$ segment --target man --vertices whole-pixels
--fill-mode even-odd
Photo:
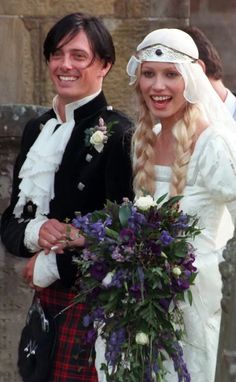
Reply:
[[[236,98],[232,92],[227,88],[225,86],[223,82],[223,71],[222,62],[219,54],[216,49],[210,41],[206,36],[199,28],[191,26],[180,28],[187,33],[192,37],[198,48],[199,54],[199,60],[207,76],[213,87],[227,107],[234,119],[236,120]]]
[[[102,90],[103,80],[115,62],[115,52],[111,36],[101,21],[97,18],[79,13],[75,13],[66,16],[57,22],[47,34],[44,44],[44,53],[48,66],[49,73],[57,93],[53,101],[53,108],[37,119],[29,121],[24,130],[20,152],[15,165],[11,201],[2,217],[1,234],[2,240],[8,250],[17,256],[31,257],[24,271],[25,280],[37,290],[36,294],[40,299],[42,306],[54,315],[69,305],[75,295],[72,290],[76,280],[77,267],[73,262],[73,256],[77,253],[71,247],[84,245],[84,240],[72,226],[68,231],[68,226],[65,222],[72,219],[78,211],[83,214],[103,207],[107,199],[121,202],[124,196],[133,199],[129,150],[130,132],[132,125],[126,116],[108,106]],[[84,343],[85,331],[82,322],[87,307],[83,304],[77,304],[61,314],[58,320],[58,338],[55,357],[49,380],[54,382],[79,381],[97,382],[97,371],[90,361],[90,349]]]

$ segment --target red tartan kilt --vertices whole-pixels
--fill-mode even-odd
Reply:
[[[96,370],[94,366],[94,353],[92,365],[89,364],[89,358],[91,358],[91,346],[86,345],[84,339],[86,332],[82,322],[84,315],[87,313],[85,304],[76,304],[56,318],[58,326],[58,334],[55,357],[49,382],[98,382]],[[57,314],[61,310],[71,304],[73,298],[75,294],[64,289],[60,286],[60,282],[57,282],[50,287],[37,294],[40,298],[41,303],[44,308],[53,315]]]

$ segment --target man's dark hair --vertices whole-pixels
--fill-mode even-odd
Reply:
[[[216,49],[210,41],[206,36],[199,28],[191,26],[181,28],[184,32],[188,33],[192,38],[197,46],[199,53],[199,58],[205,63],[206,73],[207,77],[212,78],[216,80],[222,79],[223,75],[223,68],[221,59]]]
[[[47,63],[49,61],[50,55],[70,41],[82,30],[84,31],[89,41],[94,57],[97,57],[104,61],[105,66],[109,63],[114,64],[115,60],[115,49],[111,35],[103,23],[99,18],[78,12],[67,15],[58,21],[49,31],[44,42],[44,55]],[[60,43],[64,38],[62,46]]]

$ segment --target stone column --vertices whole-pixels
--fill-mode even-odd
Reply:
[[[0,241],[0,339],[0,382],[20,382],[16,364],[18,343],[21,330],[25,321],[27,311],[32,299],[32,290],[25,284],[21,275],[22,269],[27,260],[16,257],[7,252]],[[9,198],[11,191],[13,166],[19,147],[20,138],[25,124],[29,119],[43,113],[47,109],[37,106],[21,105],[0,105],[0,217],[9,202]]]
[[[221,304],[222,306],[222,314],[218,353],[215,382],[236,382],[236,326],[235,322],[236,318],[236,246],[236,229],[233,238],[228,242],[226,248],[223,253],[224,260],[220,265],[220,271],[222,276],[223,286],[222,291],[223,295]]]

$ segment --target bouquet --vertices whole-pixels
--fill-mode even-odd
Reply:
[[[179,381],[190,381],[190,377],[183,359],[181,340],[184,336],[183,319],[179,302],[187,298],[190,304],[192,300],[190,288],[198,272],[193,263],[195,259],[194,249],[190,242],[200,231],[197,227],[197,218],[183,213],[179,208],[180,197],[174,197],[165,202],[166,194],[156,201],[148,195],[137,199],[135,203],[126,200],[120,205],[108,201],[103,209],[83,216],[77,215],[72,224],[81,230],[86,239],[85,246],[75,260],[78,264],[79,274],[78,282],[79,292],[75,301],[88,303],[91,308],[89,313],[83,319],[84,326],[88,328],[87,342],[94,346],[98,333],[105,342],[105,358],[101,368],[106,374],[107,382],[149,382],[162,381],[166,373],[165,364],[166,359],[172,360]]]

